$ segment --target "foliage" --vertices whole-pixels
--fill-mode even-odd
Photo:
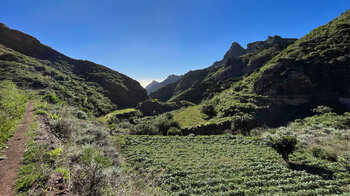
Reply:
[[[182,134],[181,129],[180,129],[176,127],[170,127],[168,131],[167,130],[167,135],[176,135],[181,136]]]
[[[282,158],[286,161],[288,161],[288,155],[293,153],[295,151],[297,143],[297,138],[293,135],[285,134],[281,132],[279,132],[275,134],[266,134],[263,138],[264,141],[270,146],[275,149],[278,153],[282,155]]]
[[[344,172],[337,163],[319,160],[303,152],[296,152],[289,158],[296,162],[306,163],[303,165],[299,165],[297,169],[284,164],[282,158],[275,151],[259,140],[248,137],[228,135],[220,135],[216,136],[124,136],[125,143],[122,148],[126,161],[126,165],[138,174],[138,178],[153,180],[148,183],[160,188],[159,195],[312,195],[341,194],[350,181],[350,175]],[[334,177],[327,178],[328,170],[334,173]]]
[[[43,99],[44,100],[51,104],[55,104],[63,102],[56,96],[51,94],[48,94],[44,96]]]
[[[16,85],[9,81],[1,81],[0,84],[0,152],[5,146],[5,142],[11,137],[14,132],[26,109],[27,100],[27,96],[21,91],[17,89]]]
[[[23,165],[21,168],[22,173],[19,174],[19,179],[16,185],[17,193],[28,193],[32,195],[36,195],[47,194],[48,187],[47,180],[50,175],[57,172],[62,173],[66,185],[69,186],[70,192],[75,195],[105,195],[109,191],[115,194],[119,192],[120,183],[126,183],[120,179],[120,175],[118,154],[108,130],[97,122],[90,119],[79,119],[77,113],[78,109],[70,106],[52,105],[49,111],[52,114],[56,114],[61,117],[57,119],[49,119],[51,131],[43,130],[36,128],[36,132],[30,131],[31,138],[27,146],[23,160]]]
[[[88,188],[85,193],[86,194],[90,196],[94,196],[98,194],[99,192],[100,183],[102,182],[102,178],[104,177],[102,173],[104,168],[108,168],[109,167],[111,163],[108,159],[104,157],[103,152],[97,150],[92,147],[89,146],[84,148],[81,159],[82,162],[86,168],[87,174],[87,179],[89,179]]]
[[[56,120],[59,119],[59,115],[56,114],[58,113],[50,113],[49,115],[50,119]]]
[[[202,113],[201,112],[201,106],[199,105],[195,106],[191,106],[181,110],[174,112],[174,120],[179,123],[179,126],[183,128],[184,127],[191,127],[206,123],[208,121],[206,120],[205,119],[206,115]]]
[[[343,168],[347,170],[350,174],[350,152],[344,152],[340,155],[339,160],[339,161]]]
[[[239,131],[244,135],[250,135],[250,131],[254,128],[255,124],[255,120],[254,116],[250,115],[251,114],[242,113],[238,113],[232,117],[231,126],[232,130],[235,131]]]
[[[311,146],[311,151],[314,156],[317,157],[327,160],[332,161],[337,161],[338,157],[337,154],[338,153],[333,150],[335,150],[334,148],[330,148],[326,146],[322,146],[318,145],[319,146]]]
[[[317,106],[316,108],[312,109],[312,112],[322,115],[327,113],[331,113],[333,109],[327,106],[320,105],[322,106]]]
[[[118,116],[123,115],[130,114],[130,116],[129,117],[136,112],[136,109],[134,108],[126,108],[128,109],[116,110],[114,111],[105,115],[105,116],[99,118],[99,120],[106,122],[110,120],[113,117],[117,117],[118,119]]]
[[[47,111],[42,109],[36,109],[35,112],[35,114],[42,115],[47,115]]]
[[[215,107],[213,105],[209,104],[204,104],[201,109],[201,112],[204,114],[208,115],[209,118],[211,118],[215,116],[216,114]]]
[[[29,140],[26,144],[26,149],[24,153],[21,161],[22,165],[17,175],[17,179],[14,185],[14,187],[17,193],[33,194],[31,189],[34,185],[36,188],[36,193],[43,193],[45,189],[45,185],[49,177],[49,169],[50,171],[49,165],[51,161],[47,149],[49,147],[44,144],[39,144],[34,141],[36,132],[38,131],[38,127],[36,123],[32,121],[29,132],[31,133]]]

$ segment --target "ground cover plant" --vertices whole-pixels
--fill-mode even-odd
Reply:
[[[9,81],[1,81],[0,84],[0,153],[3,149],[8,139],[12,136],[26,109],[26,105],[28,101],[27,96],[21,90],[17,89],[16,85]]]
[[[350,174],[336,162],[332,162],[314,157],[309,153],[299,150],[289,156],[291,161],[288,165],[277,152],[259,139],[249,137],[229,135],[220,135],[218,136],[129,136],[119,137],[118,141],[125,156],[127,166],[140,176],[146,177],[154,181],[155,186],[159,188],[161,195],[260,195],[264,194],[297,195],[340,194],[344,192],[349,192]]]

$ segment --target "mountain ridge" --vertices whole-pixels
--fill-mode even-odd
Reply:
[[[146,91],[147,91],[148,95],[153,92],[157,90],[162,87],[172,83],[176,82],[182,78],[182,75],[178,76],[179,75],[170,74],[172,75],[169,75],[166,79],[161,82],[160,82],[153,80],[150,84],[145,87]]]
[[[4,24],[0,24],[0,42],[2,49],[0,54],[1,68],[0,73],[3,73],[1,79],[6,79],[14,81],[20,85],[30,87],[34,89],[57,88],[62,88],[66,87],[66,92],[62,92],[61,98],[66,99],[70,102],[80,102],[80,106],[89,99],[89,95],[80,95],[72,88],[75,88],[73,84],[69,84],[69,89],[65,83],[72,83],[71,79],[75,80],[77,85],[84,83],[89,86],[83,88],[89,88],[101,96],[106,98],[103,102],[96,99],[93,103],[86,103],[89,109],[100,108],[98,113],[102,114],[108,112],[116,107],[124,108],[125,107],[134,107],[140,102],[148,98],[146,92],[138,82],[125,75],[104,66],[85,60],[73,59],[43,44],[35,38],[29,35],[16,30],[11,29]],[[17,67],[16,70],[20,69],[22,72],[14,73],[8,73],[7,69],[15,69],[10,65],[16,63]],[[48,81],[40,80],[41,76],[50,77]],[[22,82],[28,79],[29,74],[33,83]],[[28,65],[36,70],[37,72],[28,71]],[[73,100],[64,96],[68,91]],[[18,77],[13,76],[17,74],[23,74]],[[46,73],[48,69],[50,73]]]
[[[167,85],[153,92],[149,95],[151,98],[155,98],[161,101],[179,101],[184,100],[199,104],[203,99],[208,98],[228,87],[233,80],[260,67],[265,63],[284,49],[290,44],[295,42],[298,39],[290,38],[282,38],[278,36],[269,36],[267,40],[253,43],[259,43],[253,46],[248,44],[246,50],[236,42],[233,42],[229,50],[224,55],[222,60],[214,62],[212,65],[204,69],[191,71],[187,72],[182,79],[181,79],[174,84]],[[249,47],[250,52],[246,52]]]

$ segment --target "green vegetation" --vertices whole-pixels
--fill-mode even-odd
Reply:
[[[180,129],[176,127],[170,127],[167,133],[167,135],[175,135],[182,136],[182,134],[181,129]]]
[[[126,108],[128,109],[116,110],[114,111],[105,115],[105,116],[99,118],[99,120],[104,121],[102,122],[107,122],[109,120],[113,117],[118,117],[120,115],[130,114],[134,114],[136,111],[136,109],[132,108]]]
[[[201,110],[201,105],[196,105],[198,106],[192,106],[179,111],[174,113],[174,120],[179,123],[180,127],[191,127],[206,123],[208,121],[204,119],[208,116],[207,115],[202,113]]]
[[[25,111],[28,100],[26,95],[21,91],[17,89],[16,85],[8,81],[1,81],[0,84],[0,154],[9,138],[13,135],[16,128],[22,118]]]
[[[106,114],[110,112],[117,107],[135,107],[137,103],[146,99],[147,97],[146,91],[140,86],[138,82],[122,74],[101,65],[96,64],[92,62],[72,59],[42,44],[32,37],[26,34],[7,28],[0,28],[1,33],[0,44],[0,80],[10,80],[17,84],[19,87],[38,91],[42,95],[46,95],[45,97],[50,104],[60,100],[79,107],[84,107],[90,110],[93,114],[98,116]],[[24,42],[20,40],[36,40],[31,43]]]
[[[280,132],[277,133],[272,135],[265,136],[264,141],[270,146],[275,149],[278,153],[282,155],[282,158],[286,161],[288,161],[288,156],[294,152],[296,148],[297,143],[297,139],[296,136],[292,135],[286,135]]]
[[[33,190],[30,189],[35,185],[35,191],[40,192],[45,192],[45,185],[49,177],[50,169],[50,162],[51,160],[48,151],[49,147],[43,143],[38,143],[34,141],[37,135],[42,134],[36,122],[32,122],[28,131],[29,135],[29,140],[26,145],[26,149],[23,156],[22,161],[21,160],[23,166],[20,169],[18,173],[16,182],[14,186],[16,191],[18,195],[22,195],[33,194]]]
[[[59,55],[58,59],[42,60],[20,54],[0,44],[0,74],[0,80],[12,78],[22,87],[36,88],[40,100],[36,100],[35,115],[43,115],[38,119],[41,129],[34,122],[29,133],[30,137],[15,187],[17,194],[48,195],[50,176],[56,172],[61,174],[67,187],[73,195],[199,195],[307,195],[350,194],[350,114],[341,102],[347,103],[350,80],[348,76],[350,59],[348,54],[350,25],[350,10],[327,25],[318,28],[294,43],[295,39],[285,39],[275,36],[261,42],[255,42],[248,46],[247,53],[238,57],[223,60],[206,69],[189,72],[177,82],[166,86],[151,94],[166,103],[153,99],[145,100],[142,94],[130,104],[122,103],[132,108],[115,110],[118,100],[115,93],[121,93],[121,97],[135,97],[125,92],[132,91],[127,78],[98,65],[88,62],[76,61]],[[6,141],[23,113],[27,99],[11,82],[1,82],[0,87],[0,110],[1,132],[0,143]],[[93,115],[103,115],[96,120]]]
[[[346,186],[350,181],[350,175],[336,163],[318,159],[303,151],[299,151],[290,156],[291,165],[286,165],[279,154],[258,139],[240,136],[226,135],[218,136],[125,136],[125,143],[122,147],[128,166],[141,176],[145,176],[153,180],[154,186],[160,187],[160,195],[256,195],[269,194],[292,195],[337,194],[347,191]]]
[[[30,138],[28,142],[22,163],[23,164],[18,175],[18,179],[15,186],[17,193],[24,195],[28,193],[37,194],[46,194],[48,189],[51,189],[47,183],[51,175],[57,172],[61,173],[64,177],[64,181],[71,193],[83,195],[103,195],[110,190],[114,192],[118,192],[117,188],[119,172],[119,162],[117,150],[113,147],[113,143],[108,129],[89,119],[80,119],[82,111],[70,106],[58,105],[51,105],[48,109],[49,113],[57,117],[49,119],[51,130],[50,132],[38,128],[37,122],[32,122],[33,126],[29,132]]]
[[[334,162],[338,161],[338,157],[343,153],[349,151],[350,147],[350,113],[345,113],[340,115],[333,113],[322,113],[324,114],[317,115],[303,119],[296,120],[285,127],[281,127],[277,129],[272,129],[267,132],[263,137],[269,137],[270,133],[274,133],[290,136],[295,136],[299,142],[298,146],[309,151],[316,157]]]

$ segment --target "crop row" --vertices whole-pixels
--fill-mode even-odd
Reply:
[[[338,170],[333,174],[321,174],[310,171],[307,168],[313,168],[309,165],[306,169],[294,169],[286,164],[280,156],[275,151],[258,140],[254,138],[226,135],[220,135],[218,136],[198,136],[194,137],[188,136],[184,137],[144,136],[129,136],[125,138],[126,142],[122,149],[127,161],[128,166],[132,168],[137,172],[141,174],[147,174],[157,186],[159,186],[165,195],[253,195],[257,194],[262,195],[266,194],[297,195],[334,194],[342,193],[345,185],[350,183],[350,175]],[[337,167],[333,164],[321,162],[319,165],[329,166],[329,168]]]

